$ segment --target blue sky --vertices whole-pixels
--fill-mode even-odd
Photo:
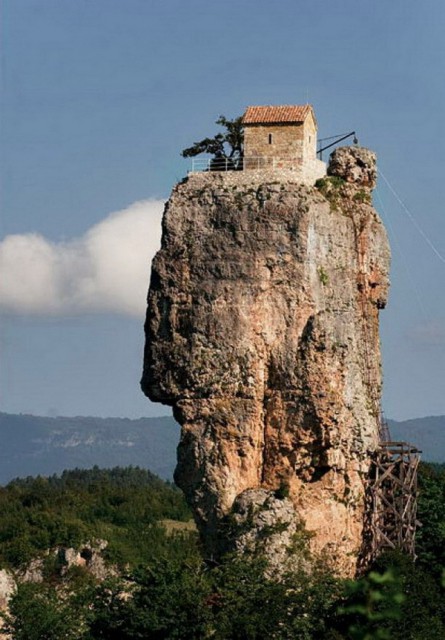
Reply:
[[[296,104],[310,101],[316,109],[320,138],[356,129],[361,144],[377,151],[380,168],[439,254],[435,254],[381,179],[375,202],[388,228],[393,250],[392,286],[389,306],[381,315],[385,382],[384,407],[388,416],[398,419],[445,413],[445,262],[444,168],[445,58],[445,5],[442,0],[299,0],[227,0],[223,3],[203,0],[1,0],[1,210],[0,243],[4,274],[0,343],[3,364],[0,377],[3,410],[48,415],[159,415],[169,409],[149,403],[139,391],[143,341],[143,310],[151,257],[158,243],[161,208],[175,182],[185,175],[188,165],[178,152],[195,140],[214,132],[214,120],[222,113],[229,117],[241,114],[248,104]]]

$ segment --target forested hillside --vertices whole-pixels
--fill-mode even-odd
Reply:
[[[5,624],[15,640],[141,640],[145,638],[180,640],[263,640],[267,637],[282,640],[442,640],[445,636],[445,598],[443,569],[445,565],[445,465],[423,465],[420,471],[419,517],[422,521],[417,547],[418,559],[414,566],[410,559],[394,553],[381,558],[367,575],[356,581],[342,581],[329,572],[329,557],[316,559],[307,557],[307,533],[303,529],[294,543],[292,552],[303,554],[311,567],[310,571],[296,570],[278,582],[265,578],[265,561],[260,555],[238,558],[228,555],[220,565],[201,555],[195,533],[185,525],[190,515],[180,493],[148,472],[136,468],[64,472],[60,477],[28,479],[11,483],[0,490],[0,565],[18,578],[19,586],[11,601]],[[66,545],[77,547],[98,536],[109,542],[104,554],[106,562],[115,572],[103,581],[90,574],[87,566],[63,566],[49,549]],[[30,559],[37,557],[44,559],[43,583],[21,582],[19,578]]]
[[[75,470],[63,472],[61,476],[41,477],[15,480],[4,487],[0,487],[0,567],[21,569],[34,559],[57,547],[78,547],[91,540],[102,539],[108,542],[104,555],[109,562],[123,565],[130,563],[134,565],[158,556],[166,540],[164,529],[160,523],[165,520],[188,522],[191,516],[181,492],[173,485],[164,482],[149,471],[134,467],[105,470],[95,467],[90,470]]]

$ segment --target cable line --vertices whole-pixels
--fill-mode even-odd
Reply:
[[[412,287],[414,293],[420,309],[424,318],[425,322],[429,322],[430,318],[422,301],[421,295],[413,277],[411,270],[410,270],[408,261],[403,251],[390,218],[385,209],[378,189],[376,189],[375,193],[379,202],[379,208],[384,215],[386,225],[391,233],[391,237],[394,241],[394,244],[401,258],[401,261],[408,278],[409,283]]]
[[[420,226],[416,220],[407,207],[396,192],[383,173],[379,168],[378,172],[381,176],[394,196],[405,212],[417,230],[427,243],[439,259],[445,264],[445,258],[435,246]]]

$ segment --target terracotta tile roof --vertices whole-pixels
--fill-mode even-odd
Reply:
[[[289,123],[304,122],[309,113],[313,112],[311,105],[282,105],[280,106],[249,106],[244,114],[243,119],[243,124],[284,123]]]

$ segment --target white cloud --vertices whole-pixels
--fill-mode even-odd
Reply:
[[[151,261],[160,244],[163,201],[138,201],[124,210],[113,213],[87,231],[82,237],[66,242],[53,242],[36,233],[7,236],[0,244],[0,305],[5,311],[23,314],[62,315],[105,311],[140,316],[144,313]]]

